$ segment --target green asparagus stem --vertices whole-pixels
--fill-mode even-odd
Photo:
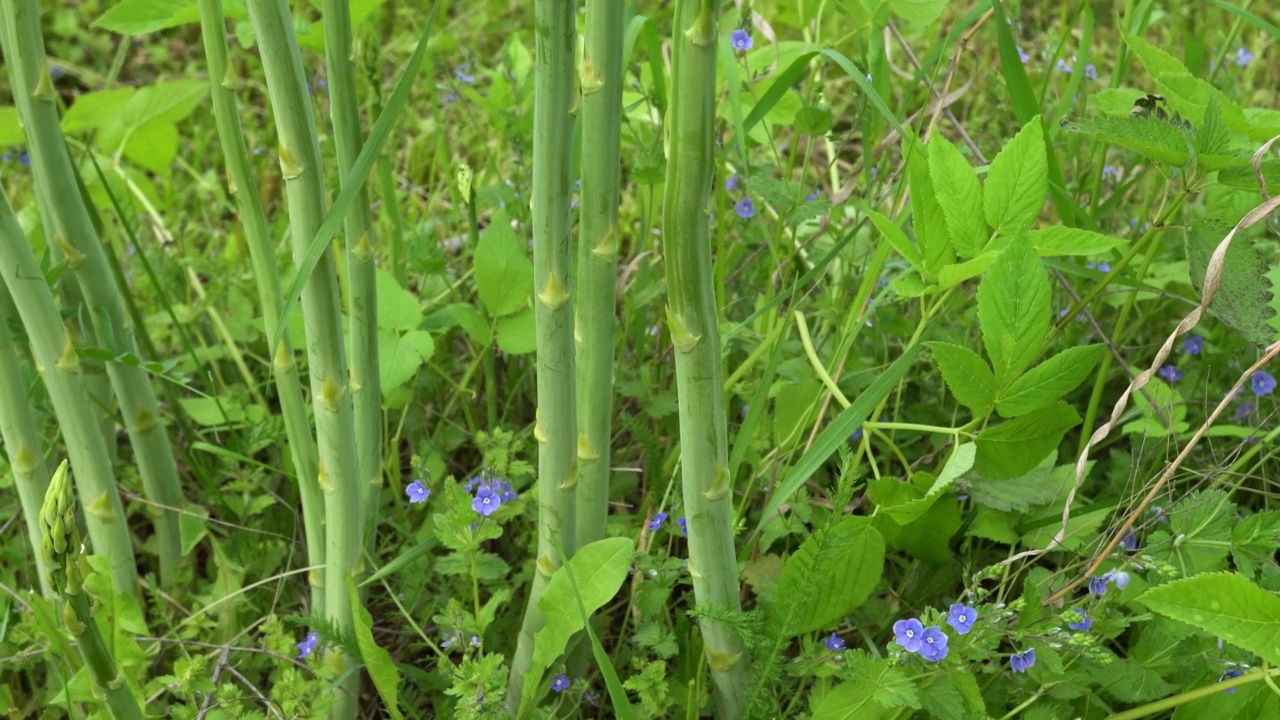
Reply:
[[[6,196],[0,189],[0,276],[27,330],[33,356],[51,399],[70,459],[77,469],[76,479],[82,495],[92,499],[85,512],[86,525],[95,551],[109,556],[113,583],[117,592],[136,595],[137,577],[132,545],[112,468],[98,423],[99,414],[89,398],[79,367],[79,361],[45,279]]]
[[[579,483],[577,490],[577,543],[579,548],[604,537],[608,512],[615,313],[619,237],[618,218],[622,88],[623,82],[624,4],[613,0],[587,0],[584,56],[581,70],[583,139],[580,232],[577,275],[577,391]]]
[[[357,473],[353,409],[342,329],[339,288],[334,251],[330,245],[312,271],[301,294],[311,386],[319,451],[319,484],[325,494],[327,537],[325,583],[327,616],[344,632],[352,629],[351,605],[348,598],[346,578],[356,571],[362,545],[361,485]],[[303,68],[287,0],[249,0],[248,9],[259,44],[279,142],[280,165],[285,179],[294,260],[301,265],[325,215],[325,194],[319,146]],[[358,673],[350,673],[329,716],[345,718],[355,717],[355,691],[359,678]],[[341,672],[354,664],[350,657],[332,657],[330,665]]]
[[[235,200],[252,263],[264,319],[266,338],[274,337],[282,310],[283,295],[268,223],[258,194],[238,112],[234,90],[236,79],[229,64],[224,19],[221,0],[199,0],[204,47],[208,63],[213,110],[227,168],[229,189]],[[322,566],[325,561],[324,497],[318,484],[317,453],[315,441],[305,407],[293,348],[286,331],[283,341],[273,350],[272,369],[299,488],[309,562],[311,566]],[[314,569],[309,575],[313,612],[325,613],[323,571]]]
[[[63,459],[49,484],[40,513],[41,533],[41,555],[45,564],[50,568],[50,580],[65,602],[63,616],[69,630],[77,638],[77,645],[94,682],[104,698],[110,714],[117,720],[141,720],[144,716],[125,678],[118,668],[110,650],[93,618],[88,600],[83,590],[83,578],[92,572],[84,559],[84,550],[76,523],[75,497],[68,475],[67,461]]]
[[[97,341],[113,352],[140,355],[130,317],[126,313],[100,237],[84,202],[60,127],[55,94],[47,71],[37,0],[4,0],[6,59],[16,106],[23,124],[34,173],[39,201],[47,205],[54,222],[55,239],[67,258],[85,298]],[[174,456],[154,392],[144,368],[110,361],[106,369],[119,404],[145,491],[153,504],[147,508],[154,521],[162,587],[175,583],[182,559],[177,510],[183,499]]]
[[[0,286],[0,436],[7,451],[10,466],[27,526],[31,547],[37,550],[41,545],[40,507],[47,489],[49,476],[41,447],[40,437],[30,406],[16,347],[9,328],[10,320],[18,318],[7,291]],[[56,596],[48,580],[48,570],[40,553],[35,552],[39,582],[43,596],[51,601]]]
[[[557,544],[569,558],[576,548],[575,487],[577,480],[573,322],[573,305],[571,300],[570,207],[573,86],[576,2],[569,0],[535,0],[536,29],[532,212],[534,249],[534,275],[538,408],[534,434],[540,444],[538,476],[539,525],[536,568],[508,682],[508,698],[514,704],[521,696],[525,676],[531,665],[534,636],[545,622],[538,603],[550,577],[563,561],[556,549]]]
[[[727,434],[715,287],[708,234],[709,195],[712,182],[718,0],[677,0],[673,44],[673,89],[666,125],[669,141],[663,212],[663,241],[667,275],[667,318],[674,345],[679,406],[683,494],[689,539],[689,566],[697,605],[740,609],[738,575],[732,528],[732,481],[727,464]],[[700,621],[720,718],[742,717],[749,684],[750,666],[741,639],[729,628],[710,620]]]
[[[376,244],[366,185],[361,185],[353,205],[343,221],[346,238],[351,344],[351,385],[354,410],[358,476],[362,489],[361,507],[367,541],[372,542],[375,532],[379,492],[382,486],[381,460],[383,424],[378,352],[377,303],[374,249]],[[325,62],[328,76],[330,109],[340,176],[345,179],[351,171],[364,142],[356,90],[349,5],[348,0],[324,0]]]

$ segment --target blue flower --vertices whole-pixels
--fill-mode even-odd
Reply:
[[[686,537],[688,536],[687,523],[686,518],[682,517],[677,519],[676,523],[681,530],[681,534]]]
[[[0,157],[0,163],[7,163],[11,161],[12,157],[12,150],[6,150]]]
[[[912,618],[895,621],[893,627],[895,638],[895,642],[908,651],[914,653],[919,652],[924,642],[924,627],[918,619]]]
[[[1036,659],[1035,649],[1029,648],[1021,652],[1013,654],[1010,658],[1010,663],[1013,671],[1017,673],[1024,673],[1030,668],[1035,665]]]
[[[1122,537],[1118,546],[1128,552],[1135,552],[1138,546],[1138,541],[1136,535],[1131,529],[1125,531],[1125,533]]]
[[[408,497],[410,503],[419,503],[424,501],[430,496],[430,490],[423,485],[419,480],[415,480],[405,487],[405,491]]]
[[[304,659],[310,655],[316,648],[318,644],[319,638],[318,632],[310,632],[303,641],[297,644],[299,651],[298,659]]]
[[[934,662],[940,662],[948,653],[947,643],[948,639],[945,633],[937,625],[924,630],[923,637],[923,642],[918,653],[925,659]]]
[[[828,650],[833,652],[837,652],[845,650],[846,646],[844,641],[833,631],[825,640],[825,645]]]
[[[1104,165],[1102,172],[1101,178],[1104,182],[1110,180],[1114,181],[1120,179],[1121,175],[1121,170],[1115,166],[1107,164],[1109,165]]]
[[[1072,73],[1073,67],[1060,57],[1055,64],[1055,69],[1061,72],[1068,73]]]
[[[661,527],[664,521],[668,518],[668,514],[664,512],[657,512],[648,524],[648,529],[651,531],[656,531]]]
[[[1244,67],[1254,60],[1254,55],[1247,50],[1244,46],[1238,48],[1236,55],[1236,65],[1239,67]]]
[[[949,614],[946,621],[958,634],[963,635],[969,633],[973,623],[977,618],[977,614],[974,608],[958,603],[950,605]]]
[[[744,52],[751,49],[753,45],[753,40],[749,32],[740,28],[734,30],[731,34],[731,45],[733,49],[739,52]]]
[[[1270,395],[1275,389],[1277,385],[1276,379],[1265,371],[1258,371],[1252,376],[1251,383],[1251,387],[1256,396]]]
[[[571,684],[570,680],[565,674],[558,674],[554,676],[551,685],[551,689],[555,692],[559,693],[569,688]]]
[[[1017,49],[1020,60],[1024,65],[1030,60],[1030,56],[1025,52],[1021,46],[1018,46]]]
[[[327,92],[328,88],[327,78],[321,76],[316,78],[316,86],[323,92]]]
[[[1104,577],[1095,576],[1089,580],[1088,589],[1090,595],[1101,596],[1105,594],[1107,586],[1108,578]]]
[[[488,487],[484,486],[477,490],[472,503],[472,508],[478,513],[483,516],[488,517],[500,507],[502,503],[501,498]]]
[[[1087,79],[1092,80],[1096,80],[1098,75],[1095,65],[1091,63],[1086,63],[1084,70],[1084,74]]]
[[[1184,340],[1183,345],[1185,352],[1192,355],[1198,355],[1203,351],[1204,339],[1198,336],[1193,336]]]
[[[440,645],[441,648],[448,648],[454,645],[456,637],[454,633],[446,632],[442,633],[443,640]]]
[[[30,158],[27,149],[22,149],[18,156],[18,160],[21,165],[26,166],[30,166]]]
[[[1127,572],[1113,569],[1109,571],[1102,576],[1105,582],[1113,582],[1120,591],[1126,589],[1130,581],[1130,576]]]
[[[472,84],[474,81],[474,76],[468,73],[469,69],[469,63],[464,62],[457,66],[453,70],[453,74],[456,80],[465,84]]]
[[[1241,421],[1247,419],[1255,410],[1255,406],[1251,403],[1243,403],[1235,411],[1234,416],[1237,421]]]
[[[861,440],[864,435],[864,431],[862,427],[858,427],[850,436],[850,442],[857,442]]]
[[[1242,676],[1245,672],[1239,668],[1229,668],[1221,675],[1218,682],[1222,682]],[[1237,688],[1233,687],[1225,690],[1224,693],[1228,694],[1232,694],[1236,692]]]
[[[1098,272],[1106,273],[1110,273],[1112,269],[1108,262],[1100,262],[1097,266]]]
[[[1075,622],[1069,623],[1067,627],[1073,631],[1086,632],[1091,629],[1092,621],[1083,608],[1073,611],[1078,614],[1081,619]]]
[[[1182,379],[1183,375],[1173,364],[1167,364],[1158,370],[1156,374],[1160,377],[1171,383],[1177,382]]]
[[[754,216],[756,213],[754,202],[748,197],[742,197],[735,205],[735,211],[738,216],[743,219],[748,219]]]
[[[735,172],[726,178],[724,186],[727,192],[733,192],[737,190],[738,186],[738,176]]]
[[[805,197],[807,202],[812,202],[817,200],[821,195],[821,189],[815,189]]]

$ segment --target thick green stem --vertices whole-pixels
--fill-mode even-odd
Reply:
[[[576,533],[577,429],[575,419],[575,384],[570,242],[571,159],[573,124],[575,21],[577,3],[571,0],[535,0],[536,31],[532,211],[534,251],[534,295],[537,353],[537,414],[534,433],[539,443],[538,492],[538,544],[536,568],[508,682],[508,698],[513,704],[520,699],[525,676],[531,665],[534,637],[545,621],[538,604],[550,577],[563,561],[558,548],[569,558],[574,553]]]
[[[689,570],[693,580],[697,606],[740,610],[738,574],[732,529],[732,482],[727,464],[727,434],[715,288],[708,234],[708,213],[713,166],[718,0],[677,0],[674,31],[673,90],[666,125],[669,142],[663,213],[663,241],[667,275],[667,318],[674,346],[679,407],[683,494],[689,539]],[[738,718],[745,713],[744,701],[749,691],[750,666],[741,637],[720,623],[704,619],[700,624],[713,681],[719,718]]]
[[[346,578],[355,572],[361,556],[362,538],[361,485],[357,472],[354,419],[341,319],[341,307],[334,249],[328,246],[306,282],[300,300],[303,312],[311,391],[319,453],[318,481],[325,494],[327,543],[325,581],[327,615],[343,633],[353,628]],[[320,151],[302,63],[287,0],[249,0],[248,9],[258,40],[279,142],[279,160],[285,181],[294,262],[301,266],[324,217],[326,204]],[[355,717],[355,697],[349,691],[359,680],[354,672],[339,694],[332,716]],[[331,665],[342,671],[353,666],[352,658],[331,658]]]
[[[199,0],[204,47],[209,69],[211,95],[216,123],[226,165],[229,192],[234,197],[250,255],[264,320],[266,338],[274,338],[283,303],[283,295],[269,228],[256,186],[239,116],[234,91],[237,81],[228,60],[225,24],[221,0]],[[316,445],[305,407],[293,348],[286,331],[283,341],[272,351],[272,369],[299,488],[309,564],[314,567],[325,563],[324,498],[318,483]],[[317,569],[309,574],[313,612],[323,614],[325,608],[323,573]]]
[[[619,181],[623,64],[624,4],[613,0],[587,0],[584,54],[581,71],[583,139],[580,232],[577,274],[577,390],[579,483],[577,490],[577,542],[580,547],[605,537],[609,498],[616,288],[617,281]]]
[[[344,222],[346,240],[351,344],[351,388],[354,411],[357,470],[362,490],[361,506],[367,543],[372,543],[375,533],[379,493],[382,486],[381,460],[383,423],[378,353],[377,302],[374,248],[376,244],[368,199],[367,184],[362,184]],[[329,101],[340,177],[345,180],[352,169],[364,142],[355,79],[351,24],[348,0],[324,0],[325,61],[329,87]]]
[[[136,595],[137,576],[131,540],[110,462],[98,423],[99,415],[89,396],[79,369],[79,362],[48,285],[6,196],[0,191],[0,274],[26,329],[38,372],[42,375],[57,417],[68,455],[77,470],[75,478],[82,497],[87,498],[85,521],[95,552],[109,557],[113,584],[117,592]]]
[[[27,526],[31,547],[35,550],[36,568],[42,593],[47,600],[56,597],[48,580],[48,570],[39,551],[41,534],[40,512],[50,475],[47,469],[35,420],[32,416],[17,349],[9,329],[10,319],[18,319],[7,290],[0,286],[0,437],[3,441]]]
[[[47,70],[37,0],[4,0],[6,35],[5,52],[14,98],[25,132],[40,203],[47,203],[58,245],[62,246],[85,298],[98,342],[114,353],[140,355],[131,320],[125,312],[123,302],[100,237],[82,197],[76,175],[60,127],[53,86]],[[155,526],[162,586],[175,583],[181,560],[181,545],[178,526],[178,509],[183,500],[175,459],[150,380],[144,368],[119,362],[107,362],[107,371],[122,413],[144,489],[152,504],[147,507]]]

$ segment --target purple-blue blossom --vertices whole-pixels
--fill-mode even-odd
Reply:
[[[474,81],[474,76],[469,73],[469,63],[464,62],[460,64],[453,69],[453,74],[456,80],[465,84],[472,84]]]
[[[1089,594],[1100,597],[1105,594],[1107,586],[1107,578],[1102,576],[1094,576],[1089,580],[1088,587]]]
[[[1131,528],[1130,530],[1126,530],[1118,546],[1128,552],[1135,552],[1138,546],[1138,540],[1136,535]]]
[[[1191,355],[1198,355],[1203,351],[1204,339],[1198,336],[1193,336],[1184,340],[1183,345],[1184,351]]]
[[[924,630],[922,637],[923,641],[920,648],[919,653],[925,659],[932,662],[940,662],[948,653],[948,638],[940,627],[932,626]]]
[[[1240,46],[1237,51],[1235,62],[1238,67],[1245,67],[1256,58],[1254,56],[1249,50],[1243,46]]]
[[[1221,674],[1218,682],[1222,682],[1242,676],[1245,672],[1239,668],[1230,668]],[[1224,690],[1224,693],[1229,694],[1234,694],[1238,688],[1233,687]]]
[[[1103,579],[1108,582],[1114,583],[1118,590],[1123,590],[1128,587],[1130,580],[1130,575],[1125,571],[1113,569],[1103,574]]]
[[[1183,373],[1177,369],[1173,364],[1167,364],[1159,369],[1156,374],[1160,377],[1171,383],[1177,382],[1183,378]]]
[[[1036,656],[1034,648],[1029,648],[1018,653],[1014,653],[1010,658],[1010,664],[1013,671],[1017,673],[1024,673],[1030,668],[1034,666],[1036,661]]]
[[[728,176],[725,181],[724,185],[726,192],[735,192],[738,188],[738,175],[735,173]]]
[[[1251,379],[1251,387],[1256,396],[1270,395],[1275,390],[1277,383],[1276,379],[1268,373],[1260,370],[1253,375]]]
[[[415,480],[406,486],[405,491],[410,503],[413,504],[424,502],[430,495],[430,490],[424,486],[420,480]]]
[[[754,216],[756,213],[754,202],[748,197],[742,197],[735,205],[735,211],[738,216],[743,219],[748,219]]]
[[[1255,410],[1255,406],[1251,403],[1243,403],[1235,410],[1234,417],[1236,421],[1242,421],[1248,418]]]
[[[909,652],[919,652],[924,642],[923,636],[925,629],[921,622],[915,618],[897,620],[893,626],[895,637],[895,642],[901,646]]]
[[[682,517],[677,519],[676,523],[680,529],[682,535],[686,537],[688,536],[687,521],[685,517]]]
[[[648,522],[648,529],[651,531],[655,531],[661,528],[664,521],[668,518],[668,514],[664,512],[659,512],[654,515],[652,520]]]
[[[837,652],[845,650],[846,646],[844,641],[833,631],[825,640],[825,645],[828,650],[833,652]]]
[[[963,635],[969,633],[973,623],[977,618],[977,614],[974,608],[958,603],[950,605],[949,613],[946,622],[959,634]]]
[[[481,515],[487,517],[491,515],[502,505],[502,499],[487,486],[482,486],[475,493],[471,508]]]
[[[570,687],[571,683],[570,679],[565,674],[558,674],[554,676],[551,685],[551,689],[555,692],[559,693],[562,692]]]
[[[1086,632],[1092,627],[1092,621],[1083,608],[1080,608],[1073,611],[1080,616],[1080,620],[1069,623],[1067,627],[1073,631],[1082,632]]]
[[[1025,52],[1021,46],[1017,46],[1017,50],[1021,63],[1026,64],[1030,59],[1030,55]]]
[[[304,640],[297,644],[299,651],[298,659],[304,659],[310,655],[317,647],[319,640],[319,633],[314,631],[307,634]]]
[[[753,45],[753,40],[749,32],[741,28],[734,30],[731,34],[730,38],[733,49],[739,52],[744,52],[750,50]]]
[[[1094,64],[1090,63],[1086,63],[1084,70],[1084,75],[1087,79],[1092,80],[1096,80],[1098,76],[1096,68]]]

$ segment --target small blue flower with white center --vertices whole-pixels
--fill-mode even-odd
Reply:
[[[1272,394],[1277,385],[1276,379],[1268,373],[1264,371],[1258,371],[1251,377],[1251,388],[1255,395],[1260,396]]]
[[[750,50],[753,45],[753,40],[749,32],[744,29],[739,28],[734,30],[731,34],[730,39],[732,48],[739,52],[744,52]]]
[[[1178,370],[1173,364],[1167,364],[1159,369],[1156,374],[1170,383],[1174,383],[1177,382],[1183,378],[1183,373]]]
[[[743,219],[751,219],[756,213],[756,209],[753,201],[748,197],[742,197],[735,205],[735,211],[738,216]]]
[[[1118,546],[1128,552],[1133,552],[1137,550],[1138,544],[1138,540],[1136,534],[1131,529],[1126,530]]]
[[[922,643],[919,653],[924,659],[933,662],[940,662],[948,653],[948,639],[946,635],[939,627],[934,626],[925,629],[922,638]]]
[[[1091,63],[1087,63],[1084,68],[1084,74],[1087,79],[1092,80],[1096,80],[1098,76],[1097,71],[1095,65]]]
[[[668,517],[668,514],[664,512],[659,512],[654,515],[652,520],[648,522],[648,529],[651,531],[657,531]]]
[[[897,620],[893,626],[895,637],[895,642],[909,652],[914,653],[919,652],[924,642],[923,636],[925,629],[922,623],[916,618]]]
[[[406,486],[405,491],[411,504],[421,503],[428,499],[430,494],[430,490],[424,486],[420,480],[415,480]]]
[[[475,494],[472,503],[473,510],[485,517],[491,516],[502,504],[501,498],[488,487],[484,486],[479,488]]]
[[[1246,47],[1242,46],[1237,49],[1235,62],[1238,67],[1245,67],[1256,58]]]
[[[1198,355],[1203,351],[1204,339],[1198,336],[1193,336],[1184,340],[1183,345],[1184,351],[1191,355]]]
[[[688,537],[687,520],[685,517],[677,518],[676,524],[680,529],[682,536]]]
[[[825,647],[832,652],[839,652],[845,650],[846,646],[844,641],[834,631],[825,640]]]
[[[304,659],[310,655],[317,647],[319,640],[319,633],[313,631],[308,634],[303,641],[297,644],[299,651],[298,659]]]
[[[1080,616],[1080,620],[1074,622],[1068,623],[1067,627],[1073,631],[1082,632],[1086,632],[1091,629],[1092,622],[1086,612],[1083,608],[1080,608],[1073,611]]]
[[[959,634],[963,635],[969,633],[973,623],[977,618],[977,613],[974,608],[958,603],[950,605],[948,616],[946,622]]]
[[[1088,587],[1089,594],[1100,597],[1106,593],[1107,585],[1107,578],[1104,576],[1094,576],[1089,580]]]
[[[565,674],[558,674],[554,676],[551,684],[551,688],[554,692],[558,693],[562,692],[570,687],[571,683],[570,679]]]
[[[1030,668],[1034,666],[1036,661],[1036,656],[1034,648],[1029,648],[1018,653],[1014,653],[1010,658],[1011,669],[1016,673],[1024,673]]]

